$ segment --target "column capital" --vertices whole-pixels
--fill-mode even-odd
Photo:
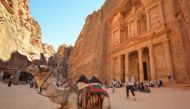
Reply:
[[[119,55],[116,57],[121,58],[122,55]]]
[[[169,40],[167,39],[165,40],[163,40],[162,43],[164,44],[168,44],[169,42]]]
[[[126,51],[125,56],[129,56],[129,54],[131,53],[127,52]]]
[[[142,52],[142,48],[138,48],[137,50],[138,52]]]
[[[153,49],[153,45],[148,45],[148,49],[151,50]]]

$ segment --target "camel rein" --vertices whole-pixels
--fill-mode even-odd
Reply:
[[[43,82],[39,89],[38,91],[37,89],[38,94],[40,94],[42,96],[46,97],[53,98],[63,95],[63,94],[64,93],[60,94],[53,96],[49,96],[42,93],[43,91],[43,86],[47,81],[49,77],[50,79],[51,75],[52,74],[48,74],[48,75],[44,81]],[[45,89],[49,87],[49,85],[53,82],[51,81],[47,87]]]

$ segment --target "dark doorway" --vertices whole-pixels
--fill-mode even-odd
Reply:
[[[125,75],[126,77],[125,72],[125,55],[122,55],[121,58],[121,82],[124,83],[125,81]]]
[[[139,67],[139,63],[137,63],[138,75],[138,79],[140,82],[140,72]]]
[[[143,66],[144,74],[144,80],[148,80],[147,65],[146,62],[143,62]]]

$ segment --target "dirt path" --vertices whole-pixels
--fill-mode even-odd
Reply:
[[[118,88],[120,89],[116,89],[116,93],[111,93],[111,89],[108,90],[110,96],[112,107],[111,109],[190,109],[190,91],[186,91],[173,89],[167,88],[155,88],[151,89],[152,93],[149,94],[137,92],[136,94],[137,96],[137,101],[133,101],[132,98],[130,100],[126,100],[125,97],[125,89],[123,88]],[[0,82],[0,109],[58,109],[56,108],[60,106],[53,103],[45,97],[38,95],[35,89],[30,89],[28,85],[22,85],[7,87],[7,84]]]

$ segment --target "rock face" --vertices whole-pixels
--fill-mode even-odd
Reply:
[[[40,59],[40,54],[44,54],[45,51],[45,54],[46,58],[50,57],[53,52],[51,47],[47,48],[47,50],[44,49],[42,45],[41,36],[41,30],[39,25],[37,21],[36,21],[31,17],[28,4],[28,0],[1,0],[0,3],[0,48],[1,46],[0,54],[0,58],[1,62],[5,62],[11,59],[11,55],[15,52],[27,57],[30,61],[38,59]],[[47,53],[48,49],[51,49],[49,53]]]
[[[106,63],[107,63],[105,59],[106,55],[106,45],[107,41],[106,37],[105,37],[107,33],[106,28],[107,20],[108,16],[122,0],[106,0],[103,7],[98,11],[93,13],[86,18],[86,22],[78,38],[72,51],[69,59],[68,70],[69,78],[73,79],[77,79],[81,74],[83,74],[90,79],[92,76],[96,76],[97,77],[101,80],[105,80],[106,75]]]
[[[106,0],[101,9],[93,13],[86,18],[86,22],[77,40],[69,58],[68,65],[68,77],[76,80],[82,73],[89,78],[95,76],[104,82],[107,80],[110,81],[114,78],[123,82],[125,81],[125,76],[129,73],[133,74],[133,75],[137,81],[154,80],[154,81],[159,80],[167,81],[167,76],[171,74],[176,82],[190,82],[190,12],[190,0]]]
[[[58,80],[56,81],[63,82],[64,82],[67,77],[68,61],[70,54],[70,53],[73,48],[72,46],[68,46],[64,44],[60,46],[59,47],[57,52],[53,57],[49,58],[49,66],[51,66],[55,71],[54,70],[54,74],[53,76]]]
[[[71,46],[61,45],[58,49],[56,56],[57,66],[56,70],[57,68],[57,75],[56,75],[60,81],[63,77],[65,79],[67,76],[68,62],[68,58],[69,60],[70,53],[73,47]]]
[[[46,44],[42,44],[43,52],[44,56],[47,57],[53,56],[55,53],[53,46],[45,43]]]
[[[31,63],[26,56],[19,54],[21,53],[15,52],[11,54],[11,59],[10,57],[9,61],[3,62],[5,61],[0,60],[0,69],[4,71],[8,70],[4,68],[12,68],[17,69],[22,71],[26,71],[24,70],[28,67],[27,66],[31,64]],[[9,69],[8,71],[10,71]]]

